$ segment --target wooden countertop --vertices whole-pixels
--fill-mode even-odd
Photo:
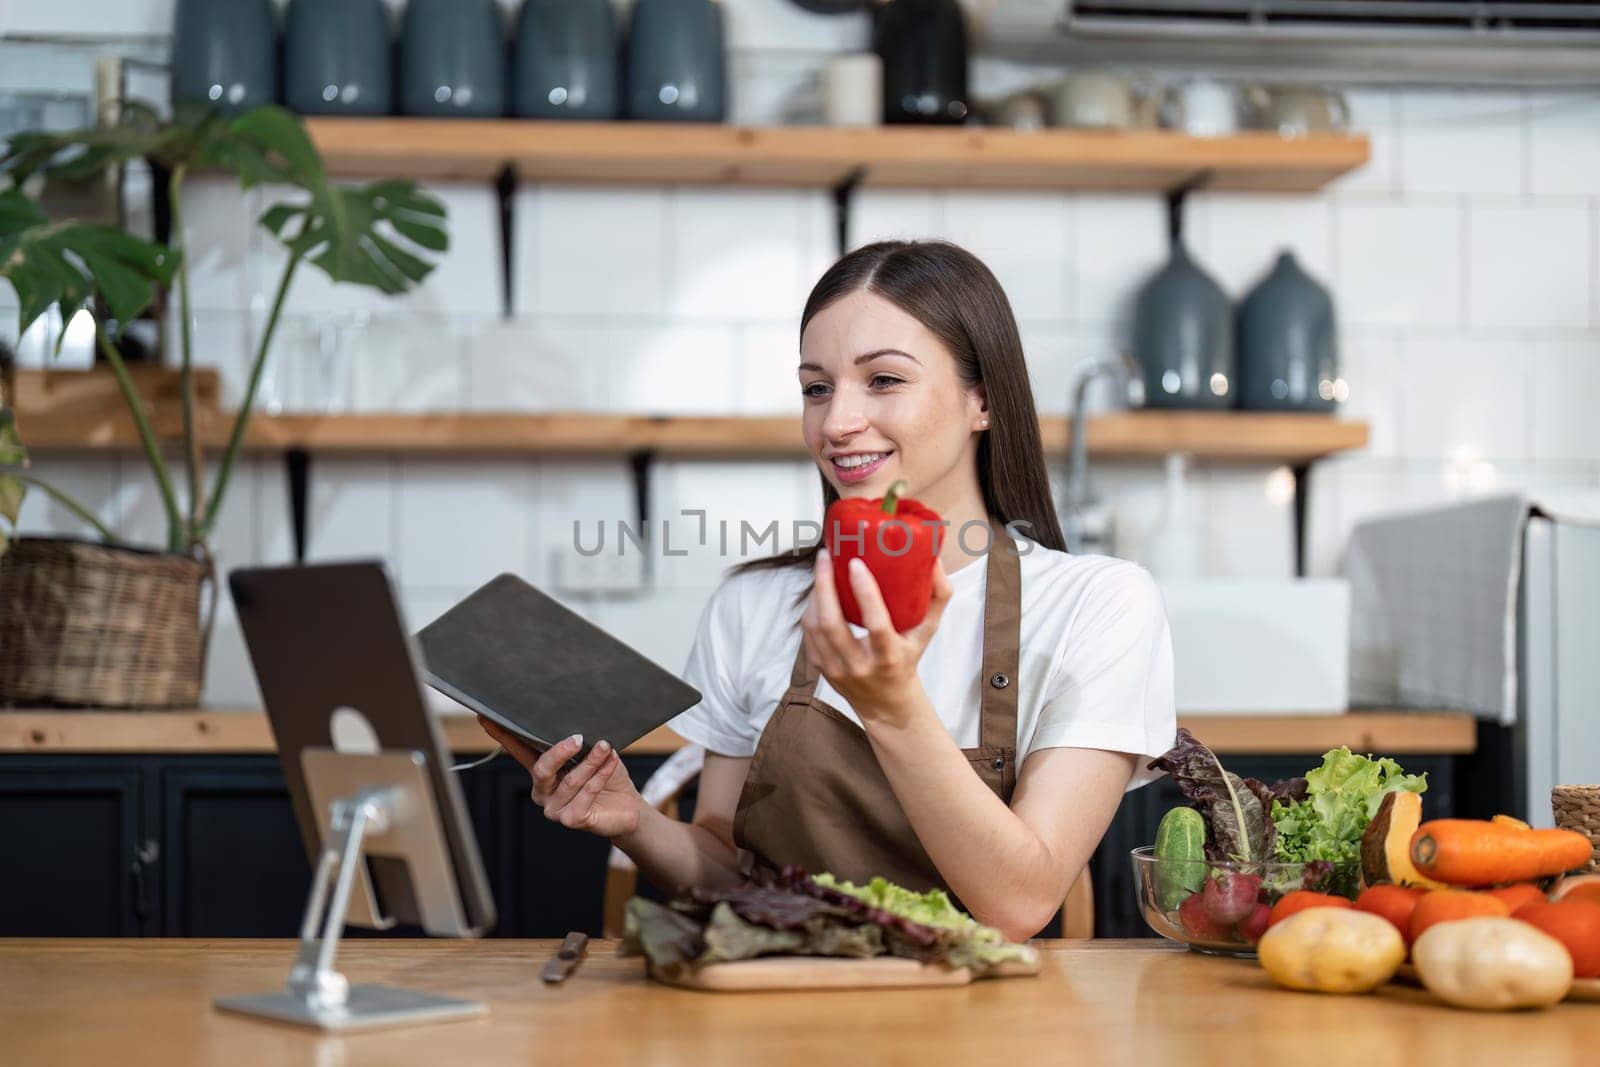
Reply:
[[[1273,1061],[1391,1061],[1412,1054],[1429,1063],[1583,1064],[1600,1048],[1600,1004],[1566,1004],[1534,1013],[1473,1013],[1440,1006],[1422,990],[1390,985],[1372,996],[1339,997],[1278,991],[1252,961],[1210,958],[1152,941],[1046,942],[1039,978],[981,981],[966,987],[864,993],[710,994],[671,989],[645,980],[641,960],[614,958],[611,944],[598,941],[577,973],[563,986],[545,987],[537,976],[555,941],[358,941],[342,946],[338,966],[353,982],[378,982],[486,1000],[491,1013],[484,1019],[338,1037],[225,1015],[211,1008],[213,997],[281,989],[294,951],[290,941],[151,940],[0,940],[0,1062],[18,1064],[216,1065],[514,1064],[797,1065],[840,1063],[1155,1063],[1188,1067]]]
[[[270,753],[276,749],[266,717],[257,711],[129,712],[0,710],[0,753]],[[1337,715],[1202,715],[1181,717],[1180,722],[1216,750],[1236,755],[1319,753],[1345,744],[1357,751],[1388,755],[1473,753],[1477,743],[1474,717],[1464,713],[1407,711],[1360,711]],[[446,742],[456,753],[486,752],[493,746],[471,715],[441,715]],[[662,726],[628,749],[629,753],[668,754],[685,744],[678,736]]]

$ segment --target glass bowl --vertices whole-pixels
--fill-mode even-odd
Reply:
[[[1152,847],[1140,847],[1131,852],[1138,905],[1145,920],[1156,933],[1201,952],[1225,955],[1252,956],[1265,922],[1265,911],[1286,893],[1302,888],[1354,898],[1359,890],[1360,862],[1334,863],[1241,862],[1158,859]]]

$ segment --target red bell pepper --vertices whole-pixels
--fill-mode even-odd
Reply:
[[[828,508],[825,518],[824,541],[833,565],[836,591],[846,621],[863,626],[861,612],[849,580],[849,560],[860,557],[877,582],[894,628],[901,633],[919,624],[927,614],[932,592],[932,576],[942,532],[940,515],[915,500],[898,498],[907,483],[897,479],[882,498],[839,498]]]

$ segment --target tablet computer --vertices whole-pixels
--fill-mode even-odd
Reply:
[[[451,758],[422,687],[420,661],[384,565],[375,561],[236,569],[229,574],[230,589],[271,725],[295,814],[314,870],[323,845],[306,773],[304,753],[309,749],[339,749],[335,719],[355,713],[365,720],[379,751],[421,752],[454,871],[454,883],[462,911],[474,933],[492,929],[496,918],[493,900]],[[410,871],[402,861],[368,855],[366,866],[381,911],[403,922],[422,924]]]
[[[699,691],[517,576],[507,573],[493,578],[418,633],[428,684],[543,750],[574,734],[583,734],[585,751],[603,739],[620,751],[701,700]]]

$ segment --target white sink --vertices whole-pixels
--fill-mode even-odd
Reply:
[[[1329,579],[1270,581],[1221,579],[1169,582],[1161,585],[1171,626],[1175,660],[1176,705],[1180,714],[1321,714],[1343,712],[1348,708],[1349,588],[1345,580]]]

